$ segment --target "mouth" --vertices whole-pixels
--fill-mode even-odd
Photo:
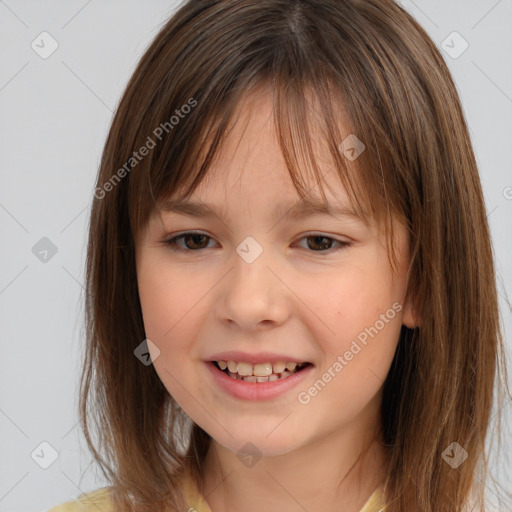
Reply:
[[[219,371],[224,373],[234,380],[242,380],[246,382],[257,383],[271,382],[285,379],[294,374],[302,371],[313,364],[309,362],[303,362],[299,363],[293,362],[284,362],[280,361],[272,363],[265,363],[253,364],[245,362],[229,361],[221,361],[211,361],[211,364]]]

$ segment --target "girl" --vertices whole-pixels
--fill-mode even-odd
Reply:
[[[196,0],[185,3],[162,29],[140,61],[116,112],[105,146],[92,209],[87,262],[87,344],[81,386],[80,412],[86,440],[110,485],[53,511],[145,511],[322,510],[408,512],[485,510],[486,447],[496,379],[505,373],[491,245],[476,162],[456,89],[438,49],[412,17],[389,0]]]

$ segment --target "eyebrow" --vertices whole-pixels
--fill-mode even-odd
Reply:
[[[338,205],[332,205],[316,199],[309,198],[303,199],[291,204],[283,204],[276,208],[273,213],[273,220],[278,221],[285,217],[295,219],[300,219],[317,214],[328,215],[335,217],[350,217],[358,220],[362,220],[360,215],[346,205],[342,204]],[[211,216],[216,218],[222,220],[222,215],[213,207],[204,202],[179,199],[173,199],[164,203],[159,209],[163,212],[176,213],[196,217],[206,217]]]

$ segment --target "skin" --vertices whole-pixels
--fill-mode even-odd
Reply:
[[[215,206],[222,218],[196,218],[172,212],[154,216],[136,242],[137,277],[146,335],[161,350],[153,364],[163,384],[189,417],[213,437],[203,468],[204,486],[202,492],[213,512],[241,510],[245,512],[295,510],[319,511],[332,510],[358,512],[375,488],[384,480],[386,458],[379,431],[379,412],[383,385],[397,345],[401,325],[416,326],[412,305],[404,302],[409,248],[405,228],[397,222],[395,235],[399,260],[398,273],[392,273],[383,233],[355,218],[316,214],[301,220],[283,219],[276,224],[271,212],[279,205],[292,205],[298,200],[277,141],[271,113],[271,98],[266,92],[252,93],[242,104],[239,122],[235,125],[207,177],[191,197]],[[217,387],[203,362],[223,350],[277,351],[314,364],[314,371],[304,383],[271,401],[246,401],[232,397]],[[373,325],[397,302],[402,308],[353,358],[308,404],[298,402],[298,394],[308,390],[347,351],[360,332]],[[329,203],[347,202],[347,196],[334,171],[325,176]],[[264,250],[250,265],[235,250],[247,236],[252,236]],[[248,442],[255,444],[262,456],[253,467],[244,466],[236,452]],[[188,230],[197,230],[210,238],[195,240],[180,239],[177,243],[185,252],[174,252],[162,242]],[[330,238],[353,243],[342,249]],[[319,188],[313,188],[310,194],[321,198]],[[318,240],[315,236],[331,237]]]

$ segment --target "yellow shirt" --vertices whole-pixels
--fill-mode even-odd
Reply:
[[[64,503],[49,510],[46,512],[112,512],[113,508],[110,502],[109,488],[105,487],[95,491],[81,495],[76,500]],[[188,507],[193,509],[197,512],[211,512],[211,509],[199,491],[190,473],[186,470],[183,480],[183,487],[185,499]],[[379,486],[373,493],[360,511],[361,512],[385,512],[385,507],[383,501],[382,490],[382,486]]]

